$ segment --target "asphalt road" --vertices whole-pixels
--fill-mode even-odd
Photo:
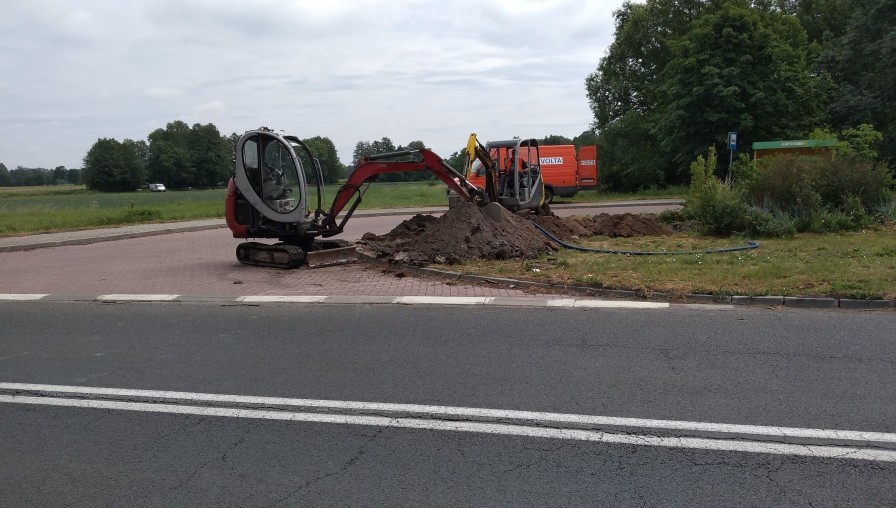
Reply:
[[[773,506],[894,506],[896,469],[896,345],[892,340],[893,314],[745,308],[711,310],[680,306],[659,310],[299,305],[0,303],[0,458],[0,506]],[[153,392],[80,393],[83,387],[149,390]],[[559,421],[557,414],[581,415],[575,422]],[[524,417],[508,410],[540,412]],[[233,394],[225,401],[206,394]],[[54,388],[11,384],[62,385]],[[364,401],[366,406],[332,401]]]

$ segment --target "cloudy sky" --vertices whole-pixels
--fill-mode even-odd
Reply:
[[[573,137],[585,130],[592,119],[584,90],[584,79],[596,66],[613,36],[613,13],[623,0],[443,0],[439,1],[391,0],[94,0],[4,2],[0,22],[0,161],[8,167],[80,168],[86,151],[100,138],[141,139],[169,122],[212,123],[225,135],[266,125],[302,137],[325,136],[333,140],[343,162],[349,163],[355,143],[388,137],[397,145],[419,139],[445,158],[464,146],[469,132],[475,132],[484,140],[557,134]]]

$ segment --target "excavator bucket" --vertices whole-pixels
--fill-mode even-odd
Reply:
[[[358,257],[356,249],[354,245],[350,246],[310,251],[306,253],[306,263],[309,268],[314,268],[353,263],[357,261]]]

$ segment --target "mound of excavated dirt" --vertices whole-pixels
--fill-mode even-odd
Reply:
[[[584,216],[576,216],[563,218],[555,216],[533,216],[532,219],[559,239],[565,241],[578,237],[591,236],[621,237],[646,236],[660,236],[674,234],[673,229],[657,221],[654,215],[637,215],[628,213],[615,215],[603,213],[592,217]]]
[[[481,208],[472,203],[462,203],[437,218],[430,215],[418,215],[400,224],[387,234],[378,236],[367,232],[357,244],[359,251],[378,258],[422,267],[430,263],[451,264],[473,259],[530,259],[559,249],[558,245],[548,239],[529,222],[533,220],[563,241],[590,236],[624,237],[673,234],[672,229],[658,222],[653,216],[642,216],[630,214],[565,217],[531,215],[524,217],[512,213],[496,204]]]
[[[357,242],[359,251],[383,259],[418,266],[424,266],[429,263],[451,264],[474,259],[494,259],[535,258],[544,253],[555,251],[559,248],[526,220],[493,203],[480,209],[476,204],[464,202],[437,218],[429,215],[417,215],[401,224],[385,235],[377,236],[367,233]]]

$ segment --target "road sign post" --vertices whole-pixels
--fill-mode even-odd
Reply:
[[[729,182],[731,178],[731,167],[733,163],[733,154],[736,150],[737,146],[737,132],[729,132],[728,135],[729,163]]]

